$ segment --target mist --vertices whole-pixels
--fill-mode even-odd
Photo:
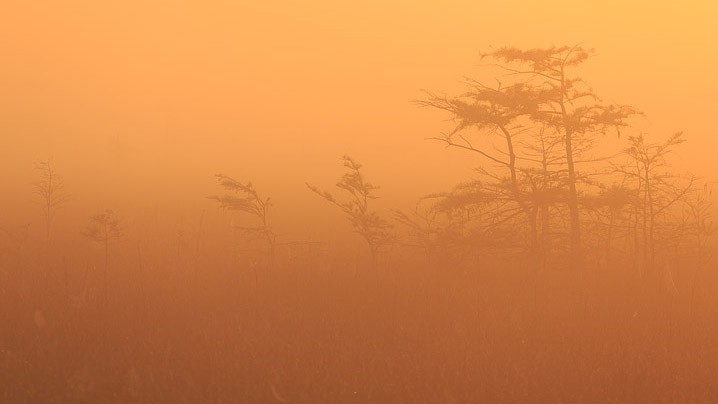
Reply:
[[[716,246],[712,189],[715,183],[713,98],[718,85],[715,27],[718,7],[704,3],[506,2],[273,2],[49,1],[40,5],[8,0],[0,17],[0,185],[0,401],[5,402],[608,402],[715,402],[718,391],[714,383],[718,275],[714,274]]]

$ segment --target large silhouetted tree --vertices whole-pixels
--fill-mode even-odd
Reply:
[[[562,185],[567,191],[563,202],[568,206],[570,221],[570,248],[572,261],[575,265],[581,261],[581,224],[578,194],[578,187],[581,177],[576,166],[582,153],[589,150],[596,135],[610,128],[619,128],[627,125],[626,119],[639,112],[630,106],[608,104],[601,101],[597,94],[578,77],[571,74],[571,70],[578,67],[592,55],[593,50],[577,45],[524,50],[511,47],[504,47],[482,55],[482,59],[488,60],[506,74],[511,83],[507,85],[500,83],[495,87],[489,87],[475,80],[468,80],[471,87],[468,92],[457,97],[441,97],[431,94],[428,99],[419,103],[449,111],[459,124],[449,134],[439,138],[451,146],[462,148],[479,154],[498,165],[506,167],[511,178],[509,187],[514,198],[529,219],[532,233],[532,243],[536,244],[537,236],[535,214],[523,195],[518,175],[517,160],[521,159],[516,150],[516,135],[528,131],[537,132],[548,129],[561,139],[566,175]],[[501,134],[505,139],[506,148],[497,155],[484,148],[478,147],[459,132],[471,127],[482,130],[489,134]]]
[[[580,178],[576,166],[578,155],[577,146],[586,143],[590,144],[597,133],[605,133],[608,128],[615,128],[620,132],[620,127],[627,126],[626,118],[639,112],[630,106],[603,103],[596,93],[580,77],[571,75],[571,69],[581,66],[595,51],[577,45],[538,49],[522,50],[511,47],[504,47],[481,56],[499,62],[499,67],[511,73],[529,77],[532,84],[527,88],[539,102],[539,107],[531,116],[532,120],[553,128],[563,139],[567,172],[568,199],[567,203],[570,213],[571,233],[570,237],[572,262],[577,263],[581,258],[581,229],[577,186]]]

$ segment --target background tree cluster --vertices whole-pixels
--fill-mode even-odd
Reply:
[[[481,55],[486,67],[492,67],[498,72],[495,84],[489,85],[474,79],[466,79],[467,92],[453,96],[429,92],[418,104],[447,111],[456,124],[451,131],[435,138],[448,146],[476,154],[481,164],[476,180],[440,195],[434,210],[453,216],[463,211],[466,223],[471,222],[472,232],[481,235],[486,239],[502,237],[502,245],[518,247],[528,252],[534,262],[546,263],[546,259],[566,257],[572,266],[580,268],[588,254],[607,265],[614,265],[619,254],[644,275],[650,272],[663,272],[655,267],[657,253],[677,243],[696,244],[697,240],[684,238],[699,234],[703,237],[712,231],[706,224],[708,211],[696,212],[697,179],[670,173],[669,155],[684,139],[679,132],[663,142],[652,142],[645,133],[629,136],[625,148],[604,157],[597,155],[596,144],[609,134],[619,136],[630,129],[630,119],[642,114],[632,106],[607,103],[575,72],[595,51],[581,46],[563,46],[543,49],[522,50],[508,47]],[[494,146],[493,138],[502,140],[503,146]],[[686,220],[686,211],[695,216]]]
[[[670,172],[670,155],[685,139],[679,132],[662,141],[654,141],[644,133],[624,135],[625,147],[599,155],[597,146],[605,137],[634,132],[630,120],[643,115],[636,107],[605,102],[576,72],[595,51],[579,45],[524,50],[508,47],[482,54],[483,66],[496,74],[492,85],[466,77],[467,91],[456,96],[429,92],[417,104],[447,112],[455,124],[451,130],[431,139],[478,156],[477,177],[460,183],[449,191],[433,193],[421,198],[414,212],[393,211],[393,219],[405,233],[401,237],[389,221],[369,206],[379,188],[364,179],[360,163],[346,155],[342,158],[346,172],[335,185],[347,198],[343,199],[308,183],[309,190],[340,209],[368,247],[373,269],[377,270],[380,249],[391,244],[423,248],[427,253],[478,260],[487,252],[505,254],[512,259],[524,256],[528,268],[568,266],[577,271],[589,266],[622,266],[641,278],[651,276],[664,280],[669,287],[673,282],[670,264],[689,254],[706,254],[706,240],[713,234],[708,185],[700,186],[697,177]],[[269,248],[270,261],[274,260],[276,237],[268,223],[270,200],[260,198],[251,183],[243,184],[225,175],[217,175],[221,187],[243,197],[228,194],[212,197],[221,208],[244,212],[257,218],[260,226],[241,229],[263,236]]]

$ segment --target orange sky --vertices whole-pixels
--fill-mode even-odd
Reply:
[[[681,155],[685,167],[713,180],[715,176],[714,96],[718,87],[718,6],[715,2],[529,1],[267,1],[165,1],[143,0],[41,1],[4,0],[0,18],[0,153],[3,163],[0,179],[7,191],[0,206],[7,210],[31,200],[32,162],[53,156],[70,192],[86,206],[141,205],[143,201],[163,203],[179,198],[183,207],[198,209],[209,206],[203,196],[217,191],[212,174],[219,172],[256,182],[258,188],[277,199],[278,221],[288,223],[298,210],[324,205],[303,185],[306,180],[329,188],[342,171],[339,157],[347,152],[365,164],[368,177],[381,185],[386,206],[406,207],[420,195],[444,189],[471,175],[470,168],[481,163],[469,156],[423,139],[451,127],[442,114],[412,105],[421,88],[452,93],[461,90],[460,77],[481,75],[476,65],[479,51],[501,46],[538,47],[581,42],[598,50],[598,56],[584,66],[583,75],[606,101],[632,104],[648,114],[640,129],[661,137],[682,129],[688,140]]]

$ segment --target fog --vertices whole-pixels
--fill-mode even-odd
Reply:
[[[715,398],[716,291],[713,186],[716,179],[713,99],[718,86],[717,6],[703,2],[430,2],[334,1],[292,2],[49,1],[39,4],[9,0],[0,16],[0,185],[0,401],[7,402],[653,402],[713,402]]]

